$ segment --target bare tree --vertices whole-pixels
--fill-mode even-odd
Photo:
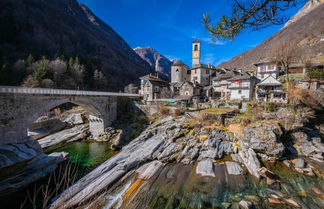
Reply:
[[[269,50],[268,55],[269,58],[276,63],[276,64],[285,75],[286,89],[288,93],[289,91],[289,74],[288,76],[289,71],[288,71],[291,66],[292,63],[297,63],[300,59],[300,54],[299,52],[297,43],[287,42],[281,41],[283,42],[280,42]]]
[[[242,30],[247,29],[258,30],[262,28],[267,27],[271,25],[280,25],[286,22],[288,18],[284,13],[284,11],[290,8],[294,7],[299,4],[307,2],[307,0],[232,0],[232,10],[230,16],[224,15],[221,18],[216,24],[213,24],[209,13],[205,14],[202,21],[206,28],[213,38],[223,40],[232,39],[236,37]],[[311,1],[318,1],[316,0],[308,0]]]

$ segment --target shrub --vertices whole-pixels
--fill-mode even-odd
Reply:
[[[174,109],[174,113],[173,111],[174,116],[179,116],[184,112],[179,108]]]
[[[171,112],[170,111],[167,107],[161,107],[160,110],[160,114],[163,115],[167,115]]]
[[[272,102],[268,102],[264,104],[264,106],[265,110],[269,112],[273,112],[277,110],[278,108],[283,106],[283,104],[281,103]]]

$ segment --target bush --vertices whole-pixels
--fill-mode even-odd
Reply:
[[[160,110],[159,110],[161,115],[167,115],[171,112],[170,111],[169,109],[165,107],[161,107]]]
[[[174,113],[173,111],[174,116],[179,116],[184,112],[179,108],[174,109]]]
[[[269,112],[273,112],[277,110],[278,108],[283,106],[283,105],[282,103],[272,102],[268,102],[264,104],[264,109]]]

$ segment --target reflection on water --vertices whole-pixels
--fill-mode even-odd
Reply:
[[[238,176],[232,175],[228,175],[223,164],[215,166],[216,178],[196,175],[195,170],[195,165],[183,165],[179,164],[167,166],[163,168],[150,179],[146,181],[141,181],[141,185],[130,195],[128,190],[124,193],[121,208],[133,209],[136,208],[158,209],[191,208],[238,208],[238,202],[244,199],[253,202],[259,208],[292,208],[287,205],[270,205],[267,200],[271,194],[293,199],[300,204],[302,208],[317,209],[324,208],[324,204],[323,197],[318,197],[310,190],[315,187],[323,191],[324,189],[324,182],[319,178],[299,174],[280,163],[266,165],[267,167],[280,176],[281,183],[269,187],[264,179],[259,180],[249,175],[242,175]],[[121,201],[113,203],[111,196],[120,196],[129,186],[129,182],[136,183],[136,178],[134,175],[119,182],[99,198],[96,200],[102,203],[97,205],[93,202],[90,208],[116,208],[120,206]]]
[[[109,158],[114,154],[115,154],[115,151],[111,150],[109,144],[104,142],[72,142],[67,144],[66,144],[58,148],[47,150],[46,149],[46,153],[57,152],[67,152],[69,153],[69,157],[71,162],[76,162],[81,164],[81,166],[95,166],[103,162]]]

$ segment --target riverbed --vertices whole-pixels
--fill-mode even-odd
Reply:
[[[100,209],[119,208],[127,209],[142,208],[170,209],[177,208],[232,208],[238,209],[240,200],[246,200],[252,202],[258,208],[263,208],[267,209],[276,208],[296,208],[282,200],[292,200],[299,204],[302,208],[317,209],[324,208],[324,203],[323,196],[317,196],[314,192],[314,187],[323,191],[324,187],[324,181],[317,177],[311,177],[297,172],[278,162],[278,163],[265,165],[280,177],[280,182],[271,186],[267,185],[265,179],[258,180],[250,175],[229,175],[226,171],[224,164],[216,164],[215,169],[216,177],[209,177],[197,175],[195,171],[196,164],[190,165],[178,164],[168,165],[159,170],[153,177],[148,180],[138,179],[134,174],[122,179],[106,192],[89,205],[88,208],[96,208]],[[279,204],[269,203],[269,198],[277,197],[283,203]]]

